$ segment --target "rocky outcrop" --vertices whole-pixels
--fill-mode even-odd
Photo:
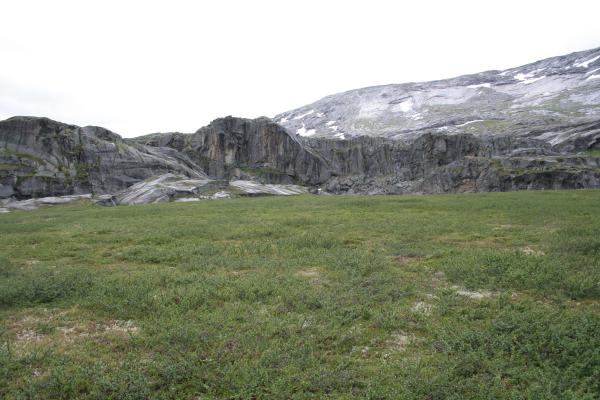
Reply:
[[[92,197],[89,193],[84,195],[76,195],[53,197],[34,198],[25,200],[21,200],[0,202],[0,212],[7,212],[16,210],[27,211],[39,208],[39,207],[70,203],[82,200],[88,200]]]
[[[136,143],[160,148],[169,147],[187,156],[209,176],[215,179],[234,179],[253,176],[258,180],[266,180],[273,183],[289,183],[296,179],[309,184],[314,184],[329,178],[327,162],[301,143],[296,136],[292,135],[279,125],[267,118],[249,119],[228,117],[218,119],[193,134],[172,133],[148,135],[132,140]]]
[[[190,179],[185,176],[169,173],[150,178],[135,184],[115,195],[116,200],[116,204],[124,204],[128,205],[167,202],[179,197],[191,196],[210,189],[221,187],[213,181],[208,179]]]
[[[217,120],[193,134],[170,133],[149,135],[135,139],[123,139],[108,130],[97,127],[78,127],[40,118],[21,117],[0,122],[1,197],[21,198],[71,195],[93,193],[99,205],[134,204],[168,201],[183,197],[198,198],[207,191],[226,190],[244,195],[303,193],[309,188],[313,192],[383,194],[430,193],[600,187],[600,158],[572,153],[569,148],[555,146],[539,138],[539,131],[529,136],[484,136],[428,132],[411,141],[369,137],[341,140],[296,137],[266,118],[253,120],[229,117]]]
[[[286,195],[284,196],[303,194],[308,193],[307,187],[296,185],[268,184],[263,184],[251,181],[239,180],[229,182],[230,187],[245,195],[251,196],[266,195]]]
[[[116,192],[144,179],[158,174],[171,172],[180,173],[189,177],[202,178],[206,177],[196,165],[184,155],[170,148],[150,147],[124,141],[121,137],[101,127],[81,127],[62,123],[45,118],[25,117],[15,117],[0,122],[0,198],[7,197],[23,198],[91,193],[99,194]]]
[[[184,202],[208,199],[221,199],[231,197],[232,192],[241,195],[253,196],[264,195],[294,195],[308,193],[304,186],[272,184],[262,184],[257,182],[240,180],[230,181],[203,179],[191,179],[184,176],[169,173],[150,178],[135,184],[111,197],[105,196],[98,199],[98,203],[105,206],[116,205],[128,205],[158,203],[171,201]]]

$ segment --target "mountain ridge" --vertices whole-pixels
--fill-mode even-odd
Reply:
[[[303,191],[290,185],[301,185],[316,193],[349,194],[385,194],[499,191],[530,189],[600,188],[600,48],[542,60],[502,72],[492,71],[432,82],[377,86],[329,96],[315,103],[284,114],[274,121],[266,117],[251,119],[232,117],[219,118],[193,133],[156,133],[133,138],[124,138],[102,127],[72,125],[37,117],[14,117],[0,122],[0,198],[24,199],[48,196],[98,195],[126,199],[171,199],[182,194],[195,195],[204,189],[247,188],[254,193],[299,193]],[[345,126],[356,130],[346,137]],[[328,118],[336,112],[339,118],[335,121]],[[287,185],[286,189],[264,185]],[[357,116],[364,118],[361,124],[356,123]]]
[[[586,118],[595,119],[600,113],[600,54],[600,47],[533,62],[523,66],[500,70],[493,70],[434,81],[381,85],[351,90],[327,96],[313,103],[276,115],[273,119],[287,128],[290,132],[310,137],[347,138],[365,135],[390,137],[401,140],[411,140],[426,129],[435,129],[483,134],[505,134],[513,130],[520,134],[519,123],[551,127],[552,117],[558,122],[572,123]]]

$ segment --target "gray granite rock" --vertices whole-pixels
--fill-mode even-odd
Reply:
[[[2,208],[9,211],[16,210],[27,211],[36,209],[43,206],[49,206],[68,203],[81,200],[90,199],[92,195],[88,194],[80,195],[58,196],[27,199],[28,200],[17,200],[8,202],[4,204]]]
[[[182,174],[192,178],[202,179],[206,177],[196,165],[184,155],[170,148],[149,147],[127,142],[114,133],[99,127],[79,127],[54,121],[46,118],[26,117],[16,117],[0,122],[0,197],[13,197],[22,198],[89,193],[100,194],[113,193],[154,175],[171,172]]]
[[[104,195],[100,195],[95,197],[94,199],[94,203],[101,206],[106,206],[108,207],[117,205],[117,199],[115,195],[110,194],[106,194]]]
[[[183,175],[177,175],[169,173],[149,178],[137,183],[126,189],[116,194],[116,198],[117,204],[131,205],[134,204],[147,204],[152,203],[167,202],[179,196],[191,196],[213,187],[214,182],[208,179],[190,179]]]
[[[308,193],[307,187],[296,185],[264,184],[251,181],[236,180],[229,183],[230,186],[238,190],[241,194],[250,195],[295,195]]]

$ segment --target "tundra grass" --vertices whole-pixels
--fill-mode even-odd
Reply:
[[[600,399],[600,191],[583,190],[396,197],[324,196],[269,197],[105,208],[88,205],[69,205],[0,215],[0,398],[5,399],[477,399]]]

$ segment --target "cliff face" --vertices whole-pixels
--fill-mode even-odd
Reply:
[[[404,193],[434,193],[472,191],[498,191],[526,189],[599,187],[598,159],[565,152],[563,147],[554,147],[545,140],[524,136],[491,136],[479,137],[469,134],[446,134],[438,132],[424,133],[411,142],[372,137],[362,137],[346,140],[295,137],[266,118],[251,120],[228,117],[217,120],[193,134],[156,134],[136,139],[138,143],[153,146],[167,146],[184,153],[213,178],[234,179],[241,175],[273,183],[287,183],[286,178],[309,186],[319,187],[331,193],[399,194]]]
[[[42,118],[16,117],[0,122],[0,198],[24,198],[91,193],[96,194],[114,193],[154,176],[172,173],[183,178],[210,181],[251,181],[282,184],[295,183],[336,194],[349,193],[380,194],[430,193],[600,187],[600,158],[572,152],[563,144],[557,147],[535,137],[519,136],[493,136],[479,137],[469,134],[426,133],[411,141],[403,141],[372,137],[338,140],[296,137],[265,117],[253,120],[229,117],[216,120],[192,134],[172,133],[154,134],[134,139],[125,139],[103,128],[74,126]]]
[[[45,118],[23,117],[16,117],[0,122],[0,197],[10,197],[23,198],[89,193],[101,194],[114,192],[154,175],[169,172],[176,172],[192,177],[202,177],[205,175],[186,157],[173,149],[151,147],[126,143],[117,135],[103,128],[97,127],[79,127],[58,122]]]
[[[316,184],[330,178],[326,160],[313,152],[287,131],[267,118],[249,119],[226,117],[214,121],[209,125],[200,129],[193,134],[171,133],[150,135],[134,139],[135,142],[149,146],[170,147],[186,155],[207,174],[216,179],[233,179],[244,173],[264,175],[270,181],[286,181],[290,179],[297,180],[309,184]]]

